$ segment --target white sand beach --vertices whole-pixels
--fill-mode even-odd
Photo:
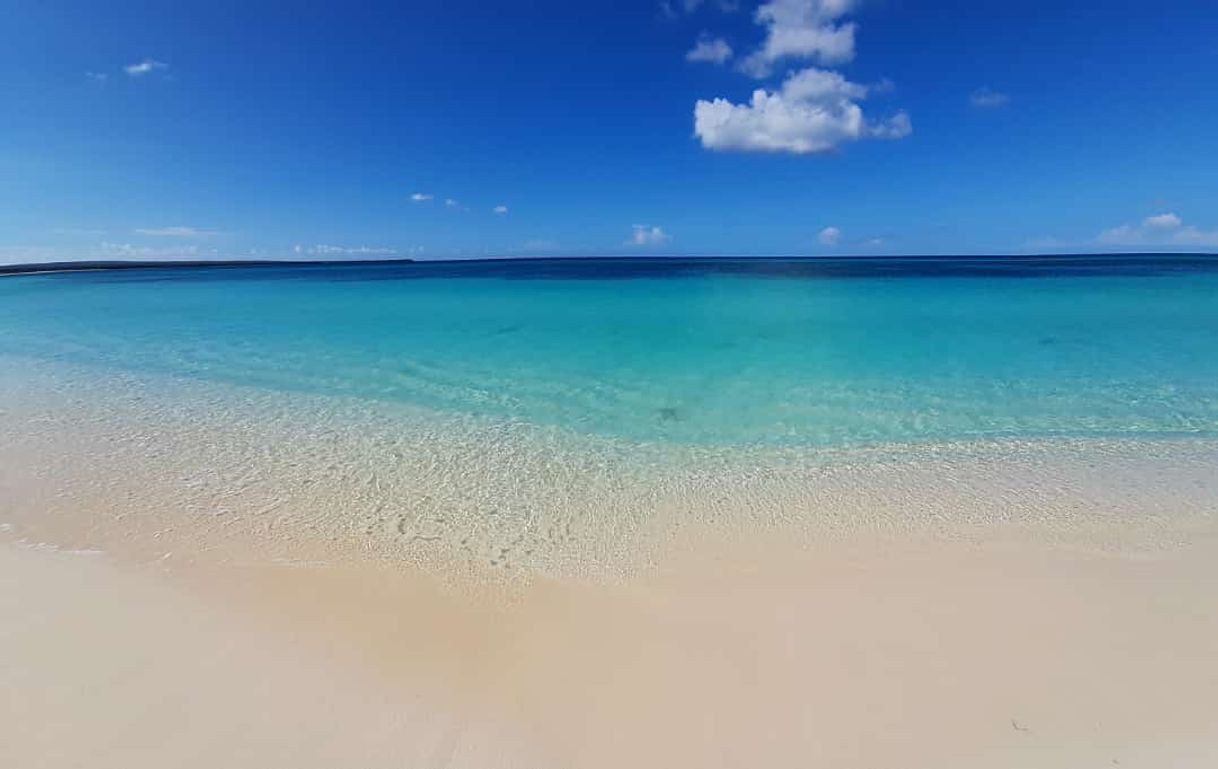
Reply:
[[[1024,442],[733,456],[696,451],[670,456],[509,427],[471,425],[378,406],[157,378],[85,377],[88,372],[41,364],[3,377],[0,464],[1,765],[27,767],[661,767],[684,766],[917,767],[1210,767],[1218,758],[1218,452],[1205,441]]]
[[[1218,100],[1218,0],[1169,2],[910,0],[647,0],[643,2],[23,0],[0,4],[0,757],[0,769],[1218,769]]]
[[[1218,548],[1213,538],[1191,547],[1126,556],[1030,545],[861,542],[818,553],[794,552],[775,542],[689,561],[621,585],[538,582],[505,603],[454,593],[417,574],[370,569],[271,566],[218,570],[122,565],[105,556],[7,545],[0,549],[3,679],[1,764],[26,767],[506,766],[559,767],[673,766],[976,767],[1208,767],[1218,756],[1218,603]]]

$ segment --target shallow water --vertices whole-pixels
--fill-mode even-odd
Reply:
[[[1218,261],[1195,257],[1154,256],[1121,258],[896,260],[592,260],[129,270],[13,277],[0,280],[0,354],[305,393],[397,402],[458,414],[502,418],[629,441],[712,446],[825,446],[998,437],[1218,435]]]

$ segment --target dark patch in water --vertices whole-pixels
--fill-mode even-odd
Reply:
[[[664,422],[671,422],[680,421],[681,419],[680,413],[676,407],[663,407],[658,410],[659,421]]]

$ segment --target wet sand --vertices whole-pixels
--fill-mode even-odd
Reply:
[[[1218,444],[1205,440],[1030,441],[858,449],[810,454],[623,445],[519,425],[488,424],[387,406],[38,363],[0,369],[0,765],[35,769],[205,767],[526,767],[533,769],[774,766],[843,768],[1213,767],[1218,760]]]

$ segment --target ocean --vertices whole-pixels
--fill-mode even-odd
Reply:
[[[17,276],[0,279],[0,354],[114,371],[154,373],[262,389],[403,403],[443,412],[563,428],[574,432],[650,444],[823,447],[999,438],[1213,435],[1218,428],[1218,258],[1154,255],[1132,257],[880,259],[591,259],[156,268]]]

